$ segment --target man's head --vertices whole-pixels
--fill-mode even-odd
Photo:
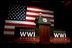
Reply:
[[[39,13],[39,17],[43,16],[42,15],[42,13]]]

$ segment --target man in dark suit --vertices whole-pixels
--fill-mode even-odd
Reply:
[[[39,28],[39,26],[38,22],[39,18],[43,18],[42,17],[42,13],[39,13],[39,17],[38,16],[35,20],[36,26],[36,28]]]

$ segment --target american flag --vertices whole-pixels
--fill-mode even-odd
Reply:
[[[9,8],[8,19],[5,20],[4,34],[5,35],[10,35],[14,36],[15,31],[15,27],[30,27],[35,28],[36,26],[35,22],[34,24],[35,18],[39,16],[39,13],[42,13],[42,16],[45,18],[49,18],[51,22],[51,26],[54,27],[54,18],[53,11],[47,10],[46,9],[35,6],[29,6],[15,5],[11,5]]]

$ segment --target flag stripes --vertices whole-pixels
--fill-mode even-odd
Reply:
[[[51,27],[54,27],[54,12],[50,10],[47,10],[39,7],[27,6],[26,15],[25,15],[25,9],[23,9],[25,6],[24,7],[23,6],[21,7],[19,6],[19,7],[16,6],[16,7],[14,7],[12,10],[9,11],[9,12],[13,10],[13,12],[10,13],[9,15],[9,18],[10,20],[5,20],[5,27],[4,27],[5,29],[4,29],[4,35],[10,35],[11,36],[11,35],[14,35],[15,32],[15,27],[32,27],[32,28],[36,28],[35,19],[36,17],[39,17],[39,13],[42,13],[42,15],[44,18],[49,18],[51,23]],[[14,21],[13,19],[15,19]],[[17,18],[18,20],[16,20]],[[16,9],[18,9],[16,10]],[[20,11],[18,12],[18,11]],[[12,15],[10,16],[10,15]],[[20,16],[22,16],[20,17]],[[23,19],[23,18],[25,18]],[[16,7],[17,7],[17,8]],[[14,10],[15,9],[15,10]],[[24,11],[23,10],[24,10]],[[22,11],[22,12],[21,12]],[[15,13],[14,13],[15,12]],[[12,13],[13,13],[13,14]],[[23,15],[24,15],[24,16]],[[11,20],[12,19],[12,20]]]

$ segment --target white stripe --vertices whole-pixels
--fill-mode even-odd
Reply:
[[[8,20],[5,20],[7,24],[8,23],[12,23],[23,24],[35,25],[37,25],[33,22],[29,22],[19,21]],[[54,26],[52,23],[51,26]]]
[[[50,22],[54,22],[54,19],[50,19]]]
[[[37,15],[38,17],[39,13],[27,12],[28,15]],[[54,17],[54,15],[42,14],[42,16],[49,17]]]
[[[16,28],[14,27],[16,26],[11,26],[5,25],[5,28],[12,29]]]
[[[26,19],[32,20],[36,20],[35,19],[34,17],[26,17]]]
[[[27,10],[38,11],[42,12],[46,12],[53,13],[53,11],[47,10],[39,9],[33,8],[29,8],[28,6]]]
[[[11,23],[22,24],[26,24],[33,25],[37,25],[33,22],[29,22],[25,21],[27,22],[23,21],[19,21],[9,20],[5,20],[6,23]]]
[[[5,20],[7,24],[8,23],[12,23],[23,24],[35,25],[37,25],[33,22],[29,22],[19,21],[8,20]],[[55,26],[53,25],[51,24],[51,26]]]
[[[4,34],[14,35],[14,32],[4,31]]]

